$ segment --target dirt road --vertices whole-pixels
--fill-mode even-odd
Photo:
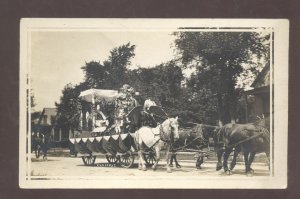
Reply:
[[[180,158],[179,161],[182,167],[180,168],[173,168],[173,173],[167,173],[164,164],[163,160],[156,171],[154,171],[150,168],[146,171],[142,171],[137,169],[137,164],[134,164],[132,168],[127,169],[116,166],[114,167],[107,164],[107,160],[103,157],[97,157],[95,166],[84,166],[81,158],[77,157],[48,157],[48,161],[43,161],[42,158],[36,159],[32,154],[31,163],[31,176],[45,176],[49,177],[54,176],[121,176],[159,176],[163,175],[174,176],[193,176],[197,175],[202,176],[226,176],[223,171],[216,171],[215,168],[216,164],[216,160],[206,159],[201,169],[195,169],[195,160],[192,158],[186,159]],[[269,176],[270,174],[268,167],[263,161],[258,162],[254,162],[252,167],[255,171],[254,176]],[[244,166],[243,162],[238,162],[232,176],[245,176],[244,170]],[[137,163],[137,160],[134,161]]]

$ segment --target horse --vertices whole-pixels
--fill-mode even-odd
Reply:
[[[155,105],[155,102],[154,102],[150,100],[146,100],[144,106],[138,106],[131,110],[126,116],[126,117],[129,122],[129,131],[134,132],[143,126],[155,127],[159,124],[157,123],[161,123],[167,118],[168,118],[167,114],[163,111],[161,107]]]
[[[170,162],[170,166],[173,166],[173,162],[174,160],[176,168],[181,168],[181,166],[178,162],[176,156],[176,152],[181,149],[184,149],[189,148],[187,149],[202,150],[207,144],[207,139],[204,138],[204,133],[202,133],[207,131],[207,129],[205,125],[199,124],[193,124],[193,127],[185,129],[181,129],[179,132],[179,138],[172,146],[172,153]],[[204,161],[204,156],[200,154],[197,158],[196,163],[196,167],[197,169],[201,169],[201,165]]]
[[[270,134],[269,129],[265,127],[266,123],[266,120],[255,123],[241,124],[227,124],[220,128],[220,130],[216,133],[215,131],[214,138],[215,145],[217,152],[218,161],[217,163],[216,170],[219,170],[223,167],[226,174],[230,175],[236,164],[236,159],[238,154],[243,151],[244,155],[245,167],[245,171],[247,175],[252,175],[255,171],[250,167],[253,161],[256,154],[259,153],[265,152],[269,160],[270,154]],[[230,165],[230,168],[228,168],[227,161],[230,154],[234,149],[233,159]],[[223,154],[223,165],[221,160]]]
[[[32,135],[32,149],[35,153],[36,158],[39,158],[42,151],[43,155],[43,160],[47,160],[47,156],[48,146],[50,140],[50,136],[47,134],[45,134],[37,132],[37,133]]]
[[[157,127],[153,128],[146,126],[144,126],[139,129],[135,132],[135,141],[138,151],[139,160],[139,164],[138,169],[145,171],[147,170],[146,166],[145,165],[145,161],[143,156],[145,149],[153,147],[155,150],[156,155],[156,159],[154,164],[152,167],[153,170],[156,170],[158,163],[160,160],[160,151],[164,148],[165,148],[166,154],[167,172],[172,172],[171,168],[169,164],[169,155],[170,150],[173,140],[175,141],[179,138],[178,129],[178,117],[174,118],[170,118],[166,119],[163,123],[158,125]]]

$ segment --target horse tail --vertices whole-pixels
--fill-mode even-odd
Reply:
[[[268,129],[264,127],[261,128],[262,133],[262,137],[264,141],[265,145],[265,151],[267,158],[267,163],[269,166],[269,171],[270,169],[270,133]]]
[[[268,129],[264,127],[261,127],[262,136],[264,140],[267,144],[270,144],[270,133]]]

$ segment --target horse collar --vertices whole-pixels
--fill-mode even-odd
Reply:
[[[164,136],[163,136],[165,133],[163,129],[162,124],[160,124],[160,132],[159,130],[160,134],[160,139],[163,141],[169,143],[167,142],[171,142],[171,140],[164,139]]]

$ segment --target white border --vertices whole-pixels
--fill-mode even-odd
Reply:
[[[19,161],[19,184],[21,188],[110,188],[114,189],[125,188],[181,188],[190,189],[209,188],[213,189],[218,188],[236,188],[241,189],[245,188],[250,189],[256,188],[273,189],[283,189],[287,187],[287,155],[288,111],[288,43],[289,21],[282,19],[269,19],[265,20],[255,19],[22,19],[20,31],[20,106],[20,133],[19,150],[20,154]],[[126,176],[112,177],[101,177],[85,176],[53,176],[48,180],[33,180],[38,177],[33,177],[26,179],[26,173],[30,172],[30,161],[26,162],[26,158],[30,159],[26,154],[26,89],[31,85],[26,85],[26,74],[30,74],[30,36],[32,31],[145,31],[149,32],[154,31],[178,31],[178,27],[209,27],[213,29],[206,29],[200,31],[253,31],[253,29],[245,29],[250,27],[257,28],[269,28],[273,30],[275,35],[274,50],[274,104],[274,176],[264,177],[242,178],[233,176],[229,178],[211,177],[210,178],[199,176],[187,179],[184,177],[169,177],[163,176],[159,178],[159,184],[157,177],[130,177]],[[245,28],[234,30],[218,29],[214,27],[218,27]]]

